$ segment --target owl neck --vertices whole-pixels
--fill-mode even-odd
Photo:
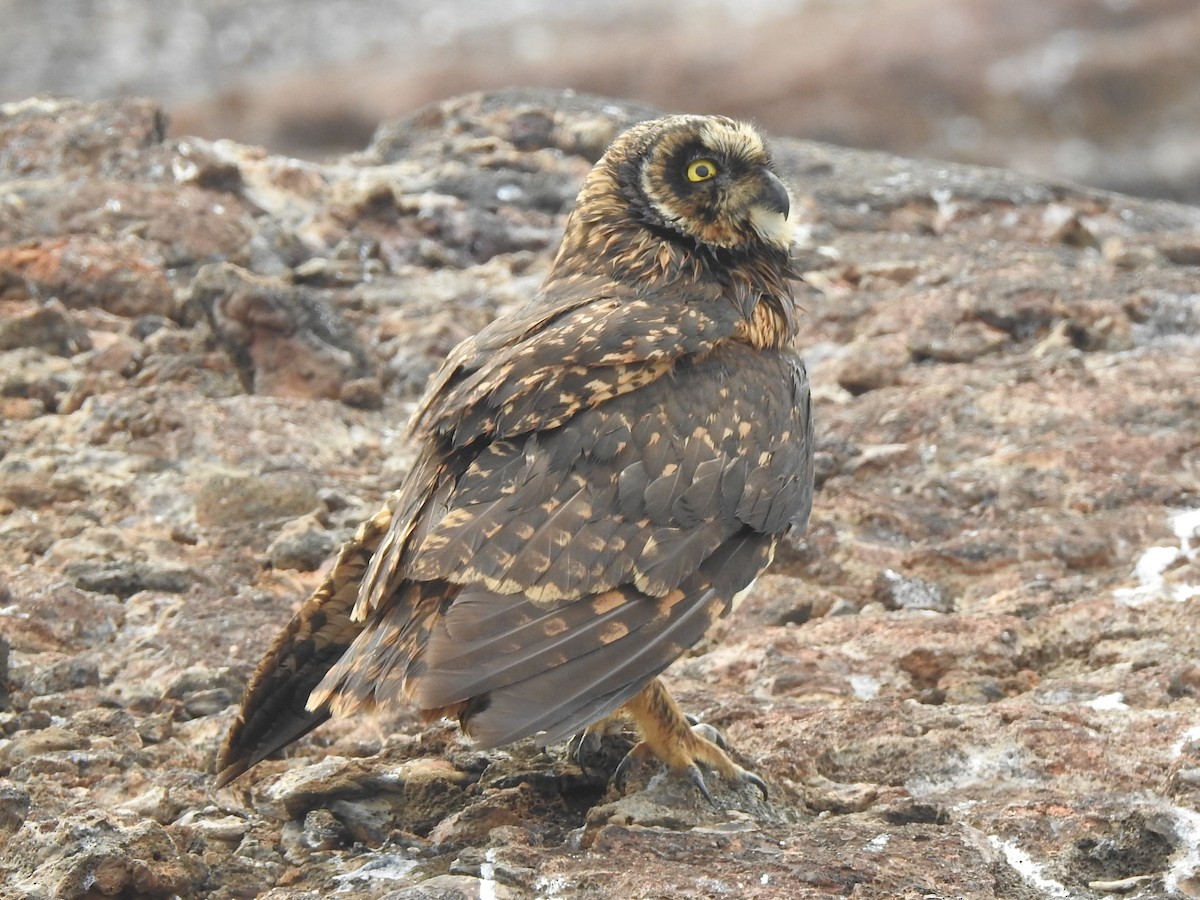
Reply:
[[[795,303],[791,282],[800,276],[785,252],[763,247],[761,253],[709,249],[686,244],[630,220],[621,200],[601,212],[595,200],[583,205],[594,211],[589,217],[572,213],[559,251],[546,281],[547,288],[556,281],[584,277],[601,277],[627,286],[638,294],[668,290],[710,299],[716,297],[731,303],[741,318],[731,337],[761,349],[788,347],[796,334]]]

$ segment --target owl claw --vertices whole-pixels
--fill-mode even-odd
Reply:
[[[764,801],[769,799],[769,793],[767,785],[760,777],[745,769],[741,769],[737,777],[744,783],[748,783],[755,787],[761,794]]]
[[[685,769],[686,776],[709,804],[715,807],[717,806],[707,787],[699,766],[693,763]]]
[[[568,743],[567,751],[570,759],[586,771],[587,767],[586,762],[588,758],[593,757],[601,750],[601,735],[595,730],[586,730],[573,736]]]
[[[728,754],[725,740],[716,728],[684,714],[661,681],[655,678],[624,705],[623,710],[633,718],[643,738],[626,756],[617,767],[613,782],[619,790],[623,790],[628,774],[647,757],[655,757],[673,771],[685,776],[710,803],[714,801],[705,782],[701,766],[730,781],[753,785],[766,800],[768,792],[765,782],[733,761]]]
[[[572,737],[567,744],[567,757],[587,776],[607,782],[617,766],[633,745],[633,741],[625,734],[612,728],[610,722],[604,721],[594,725]]]
[[[617,790],[623,792],[629,774],[643,764],[647,758],[655,755],[647,743],[643,741],[635,745],[624,757],[618,765],[613,775],[613,783]]]
[[[694,734],[718,747],[723,751],[728,751],[729,747],[722,733],[715,727],[707,723],[699,722],[694,716],[688,715],[688,720],[691,724],[691,729]],[[769,793],[766,783],[759,777],[753,773],[739,766],[734,765],[732,774],[738,781],[752,785],[760,792],[764,800],[769,799]],[[708,794],[702,781],[697,785],[707,799]],[[689,772],[689,776],[694,784],[698,775],[694,777]]]
[[[612,782],[618,791],[623,793],[628,776],[634,767],[632,760],[632,752],[626,755],[618,766],[613,775]]]
[[[723,778],[727,778],[743,784],[749,784],[758,790],[764,800],[769,799],[769,791],[765,782],[757,775],[732,762],[715,741],[700,737],[721,756],[715,757],[708,753],[701,752],[684,764],[676,768],[699,792],[711,805],[717,806],[706,783],[700,764],[702,762]],[[617,790],[624,792],[628,776],[656,754],[644,740],[630,750],[621,761],[614,773],[612,783]]]

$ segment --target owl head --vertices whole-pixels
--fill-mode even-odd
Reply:
[[[748,124],[717,116],[676,115],[641,123],[615,140],[589,178],[621,193],[635,222],[667,238],[723,250],[760,251],[764,249],[787,251],[792,241],[789,192],[773,169],[771,157],[763,138]]]

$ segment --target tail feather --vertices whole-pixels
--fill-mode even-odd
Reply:
[[[239,715],[231,727],[217,758],[217,787],[224,786],[273,753],[312,730],[331,716],[327,705],[308,710],[309,695],[350,646],[364,625],[352,619],[351,613],[358,596],[360,583],[373,553],[387,532],[393,514],[390,505],[362,525],[354,539],[344,546],[328,576],[290,621],[252,675],[244,694]]]

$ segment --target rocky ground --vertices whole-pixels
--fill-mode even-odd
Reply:
[[[1200,897],[1200,388],[1200,210],[1043,184],[1003,173],[778,141],[778,157],[800,200],[808,273],[801,338],[815,383],[819,487],[812,522],[718,636],[668,672],[686,707],[717,727],[771,787],[770,801],[725,787],[711,808],[687,785],[647,768],[622,793],[566,762],[561,748],[475,752],[446,725],[423,729],[412,719],[335,721],[222,792],[211,789],[213,755],[251,668],[341,539],[399,483],[410,457],[403,426],[425,378],[455,343],[537,288],[579,181],[612,135],[647,112],[624,102],[513,92],[451,100],[381,129],[367,151],[320,166],[221,141],[168,140],[154,104],[35,101],[0,107],[0,890],[2,898],[318,898],[732,897],[1003,898]]]

